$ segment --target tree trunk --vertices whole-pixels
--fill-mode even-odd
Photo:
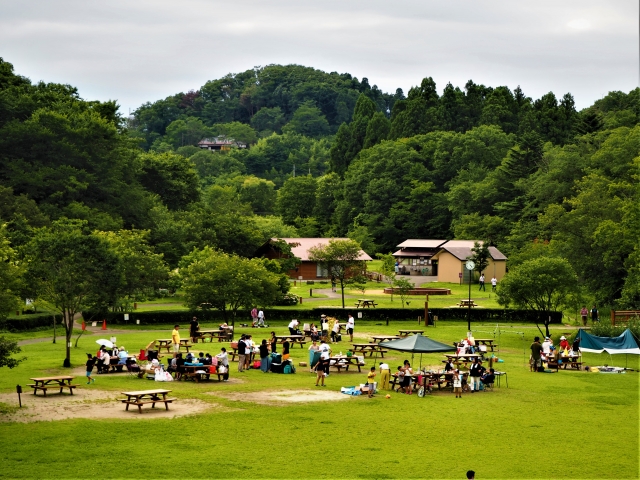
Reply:
[[[66,346],[65,344],[66,352],[66,357],[62,366],[69,369],[71,366],[70,358],[71,354],[71,347],[73,327],[73,312],[65,309],[63,311],[63,320],[65,324],[66,334]]]
[[[344,295],[344,280],[342,277],[340,280],[341,290],[342,306],[343,310],[345,308]]]
[[[53,318],[53,342],[51,343],[55,344],[56,342],[56,318],[54,313]]]

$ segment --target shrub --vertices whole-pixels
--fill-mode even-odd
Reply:
[[[286,309],[265,309],[265,315],[267,323],[272,320],[288,320],[295,318],[302,320],[318,320],[321,314],[345,319],[348,313],[356,314],[362,312],[362,321],[385,320],[415,321],[418,316],[424,316],[424,309],[410,308],[401,309],[383,308],[376,308],[360,310],[350,309],[343,309],[339,307],[325,307],[327,308],[299,309],[294,308]],[[139,319],[141,324],[188,324],[194,314],[201,321],[220,321],[224,319],[223,313],[214,309],[204,311],[150,311],[129,313],[129,322],[134,323]],[[524,310],[497,309],[475,309],[470,312],[472,322],[519,323],[532,323],[536,321],[539,312]],[[434,308],[429,310],[433,315],[438,316],[439,321],[456,320],[465,321],[467,317],[467,309]],[[85,311],[82,316],[87,320],[91,319],[100,321],[106,319],[108,323],[121,324],[126,323],[123,318],[123,313],[100,313]],[[553,312],[551,324],[561,323],[562,317],[562,312]],[[250,318],[250,311],[238,311],[237,319],[246,320]],[[227,311],[227,321],[232,318]]]
[[[31,314],[27,316],[13,316],[0,321],[0,329],[14,332],[32,330],[40,328],[48,328],[53,327],[53,314],[49,313],[37,313],[35,314]],[[56,320],[56,324],[60,325],[63,316],[57,313],[55,316]]]

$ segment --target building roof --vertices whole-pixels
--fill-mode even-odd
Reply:
[[[445,240],[421,239],[408,239],[403,242],[396,247],[402,249],[407,248],[411,248],[434,249],[439,247],[447,241]]]
[[[198,146],[202,147],[220,145],[234,145],[235,141],[233,139],[222,136],[220,137],[206,138],[198,142]]]
[[[484,242],[477,240],[453,240],[417,239],[409,239],[396,246],[401,249],[397,251],[392,256],[399,257],[424,257],[429,258],[445,250],[460,260],[464,260],[473,255],[472,249],[476,241],[481,244]],[[507,260],[507,257],[494,247],[489,247],[489,252],[492,259],[499,261]]]
[[[332,240],[348,240],[348,238],[282,238],[279,240],[283,240],[292,247],[292,253],[303,261],[310,261],[308,250],[312,247],[320,245],[325,246]],[[372,259],[367,253],[361,250],[358,260],[371,261]],[[279,238],[272,238],[271,241],[277,241]]]
[[[483,241],[473,240],[451,240],[442,245],[441,249],[448,252],[460,260],[465,260],[473,255],[472,249],[476,241],[482,245]],[[488,248],[490,256],[494,261],[499,260],[497,261],[507,260],[506,256],[500,252],[497,248],[490,246]]]
[[[438,251],[434,249],[427,250],[423,249],[419,249],[415,249],[399,250],[392,254],[395,257],[423,257],[430,258]]]

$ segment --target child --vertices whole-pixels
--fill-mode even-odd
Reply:
[[[92,356],[91,354],[87,353],[88,361],[87,359],[86,366],[86,370],[87,384],[89,384],[96,381],[95,380],[91,375],[93,369],[97,360],[97,358]]]
[[[374,389],[374,381],[376,374],[376,370],[375,366],[372,366],[367,376],[368,390],[368,396],[369,398],[373,397]]]
[[[453,388],[455,395],[456,398],[461,398],[462,394],[462,382],[459,374],[459,370],[455,370],[453,377]]]
[[[315,366],[315,370],[317,375],[316,380],[316,384],[314,385],[319,386],[317,382],[321,381],[321,384],[324,388],[325,384],[325,360],[321,357]],[[329,360],[326,360],[326,362],[329,362]]]

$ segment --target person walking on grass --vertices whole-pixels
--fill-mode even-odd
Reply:
[[[87,353],[88,361],[87,359],[86,366],[86,370],[87,384],[94,383],[96,379],[92,377],[92,371],[97,361],[97,358],[93,356],[89,353]]]
[[[347,328],[347,332],[350,336],[350,342],[353,342],[353,334],[355,325],[355,321],[353,316],[350,314],[348,315]]]
[[[497,283],[497,279],[494,275],[494,277],[492,277],[491,282],[492,288],[492,292],[496,292]]]
[[[484,273],[481,273],[479,280],[479,290],[486,291],[485,286],[485,278]]]
[[[373,397],[374,391],[374,382],[376,375],[376,370],[375,366],[372,366],[367,376],[368,390],[368,396],[369,398]]]
[[[200,328],[199,323],[196,316],[195,318],[195,315],[190,323],[190,335],[192,343],[197,343],[198,339],[198,333]]]
[[[455,396],[455,398],[461,398],[462,396],[462,381],[459,372],[459,370],[455,370],[453,376],[453,389]]]
[[[383,362],[380,362],[379,366],[380,370],[381,388],[384,390],[389,390],[390,372],[390,368],[388,364]]]
[[[179,331],[180,326],[176,324],[172,332],[172,342],[173,354],[173,358],[175,358],[177,354],[180,350],[180,343],[181,341]]]
[[[531,371],[538,371],[541,367],[541,355],[543,348],[540,342],[540,337],[536,336],[533,342],[530,347],[531,351]]]
[[[245,340],[246,338],[244,334],[243,334],[240,339],[237,348],[239,361],[238,359],[238,372],[242,372],[244,370],[245,360],[246,345]]]
[[[583,326],[587,327],[588,311],[586,307],[587,306],[583,306],[580,312],[582,322]]]
[[[326,360],[321,357],[314,367],[316,374],[316,382],[315,386],[320,386],[319,383],[320,381],[323,388],[325,385],[325,360],[328,364],[328,360]]]

